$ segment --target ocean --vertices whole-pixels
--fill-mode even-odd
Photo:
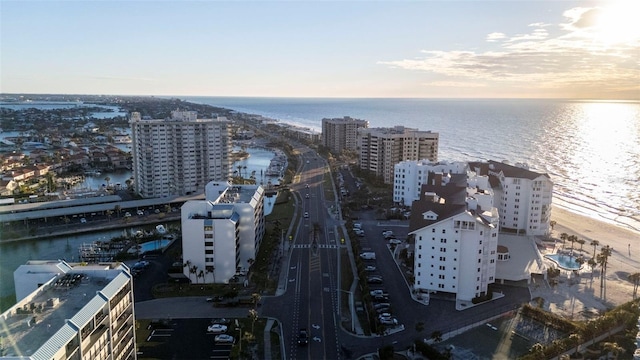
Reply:
[[[528,164],[531,170],[548,174],[554,183],[554,205],[565,209],[624,227],[640,231],[640,111],[640,102],[589,101],[534,99],[384,99],[208,97],[180,97],[187,101],[231,109],[240,112],[255,114],[319,131],[322,119],[348,116],[369,121],[370,127],[389,127],[400,125],[440,133],[439,160],[454,161],[494,160]]]

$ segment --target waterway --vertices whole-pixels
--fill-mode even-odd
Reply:
[[[17,267],[25,263],[29,260],[50,260],[63,259],[69,261],[78,261],[78,248],[84,243],[91,243],[97,241],[107,241],[114,237],[124,235],[124,229],[81,234],[75,236],[55,237],[42,240],[25,241],[0,244],[0,298],[13,294],[15,290],[13,278],[13,273]],[[262,175],[268,166],[275,154],[274,150],[256,147],[247,147],[243,149],[250,154],[248,158],[234,162],[233,168],[237,170],[239,165],[241,167],[242,175],[248,178],[255,171],[256,181],[266,186],[270,180],[273,185],[277,184],[277,179]],[[86,176],[83,182],[76,185],[76,189],[89,189],[96,190],[106,184],[105,178],[109,177],[109,184],[121,183],[123,187],[126,180],[132,176],[132,171],[124,171],[103,173],[98,176]],[[144,228],[137,227],[125,229],[130,234],[140,230],[152,231],[156,225],[150,225]],[[266,198],[265,203],[265,214],[270,213],[274,203],[274,199]],[[242,149],[239,147],[235,147],[234,152]]]

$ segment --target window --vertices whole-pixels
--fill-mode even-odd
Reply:
[[[213,242],[211,241],[206,241],[205,244],[205,246],[213,246]]]

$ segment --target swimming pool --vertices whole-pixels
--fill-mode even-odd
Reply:
[[[162,249],[169,245],[172,241],[173,240],[167,239],[161,239],[157,240],[151,241],[139,244],[140,250],[140,254],[151,251]]]
[[[580,270],[582,266],[575,261],[576,257],[568,255],[558,254],[545,255],[545,257],[549,259],[555,263],[561,268],[565,270]]]

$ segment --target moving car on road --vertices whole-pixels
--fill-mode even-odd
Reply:
[[[297,342],[300,345],[304,345],[308,344],[308,340],[309,340],[307,329],[303,328],[302,328],[299,330]]]

